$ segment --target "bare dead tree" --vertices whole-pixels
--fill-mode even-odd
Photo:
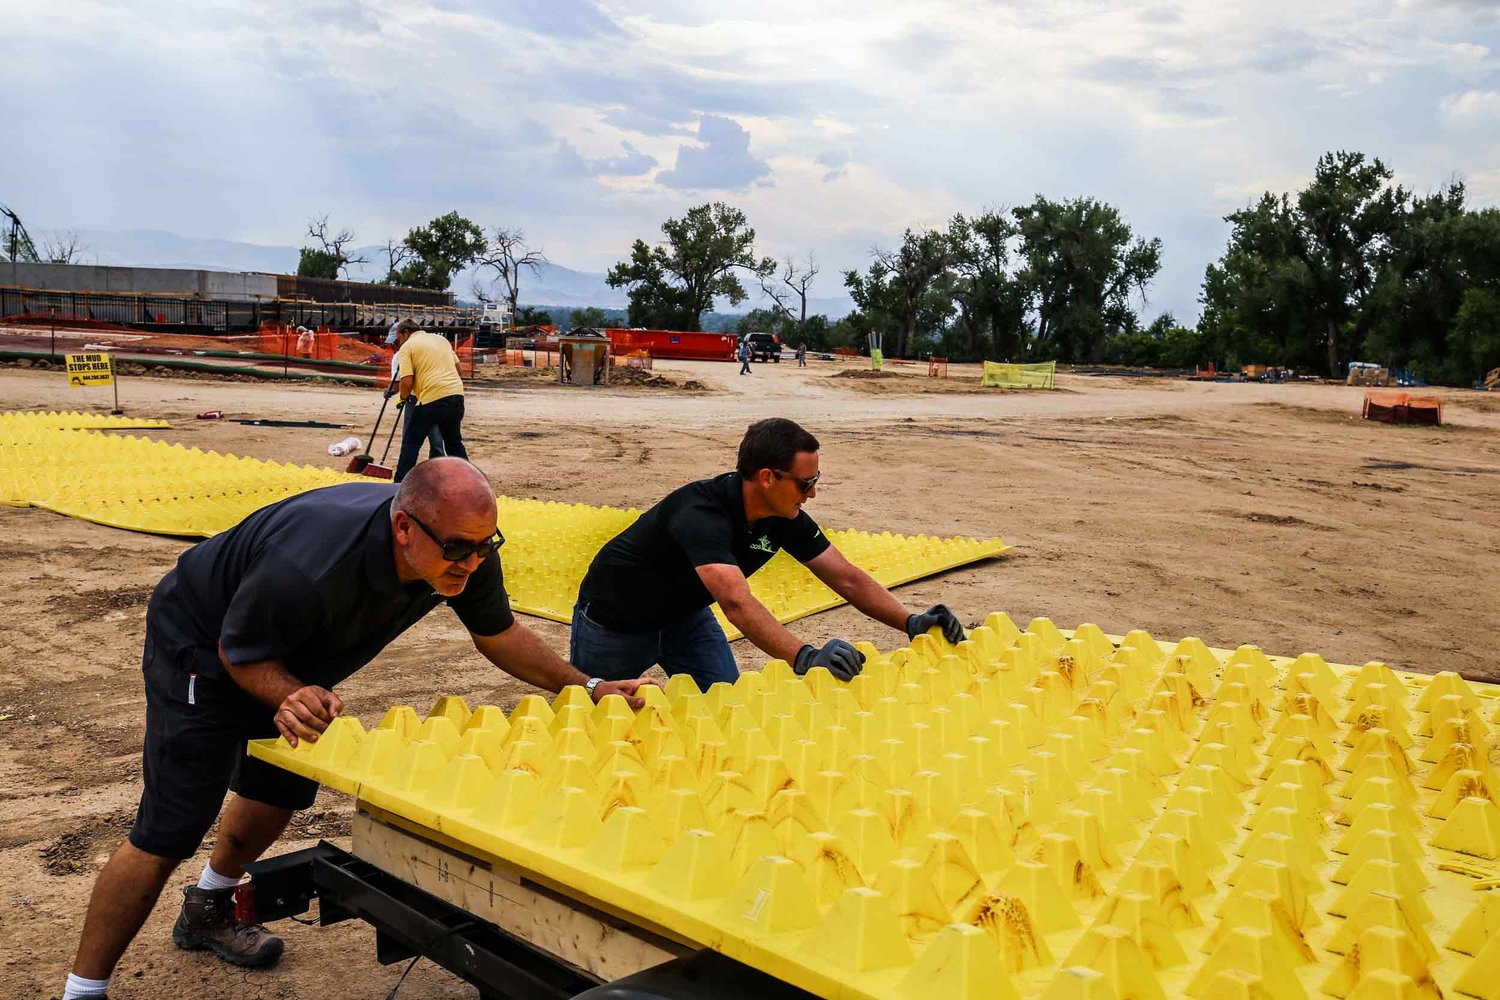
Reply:
[[[493,301],[492,297],[479,279],[476,278],[472,281],[470,289],[476,300],[483,304]]]
[[[497,226],[492,231],[488,249],[476,260],[479,265],[492,268],[496,273],[496,279],[503,285],[512,318],[519,314],[518,302],[521,270],[529,270],[534,277],[539,274],[540,265],[550,263],[542,250],[529,248],[523,229]]]
[[[777,310],[785,316],[787,320],[800,326],[806,322],[809,292],[812,281],[819,272],[813,252],[809,252],[805,264],[798,265],[789,254],[778,271],[759,276],[761,290],[774,302]],[[794,302],[797,308],[795,313],[792,308]]]
[[[74,229],[53,234],[44,240],[40,256],[49,263],[62,264],[75,264],[89,248],[81,242],[79,233]]]
[[[402,241],[389,238],[382,252],[387,258],[388,263],[387,276],[387,281],[412,255],[412,250]]]
[[[308,237],[317,241],[323,251],[336,262],[338,275],[346,278],[348,265],[369,263],[368,258],[349,256],[346,251],[355,238],[354,231],[344,228],[330,235],[327,214],[308,221]]]

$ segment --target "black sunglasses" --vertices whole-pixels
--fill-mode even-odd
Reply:
[[[442,558],[450,562],[460,562],[476,554],[484,558],[499,548],[506,540],[497,529],[489,539],[477,543],[465,540],[443,540],[426,524],[410,512],[405,512],[409,518],[421,528],[424,533],[442,548]]]
[[[771,471],[778,477],[791,479],[796,482],[804,495],[810,495],[821,477],[821,471],[808,478],[800,477],[784,470],[772,469]]]

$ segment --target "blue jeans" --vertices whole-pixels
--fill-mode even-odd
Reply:
[[[570,660],[583,673],[609,680],[635,679],[657,663],[670,675],[685,673],[690,675],[704,693],[715,682],[736,682],[739,671],[725,634],[710,610],[706,608],[685,617],[660,630],[632,633],[609,630],[587,617],[586,605],[579,603],[574,606],[570,644]]]

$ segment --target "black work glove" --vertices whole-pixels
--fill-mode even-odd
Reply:
[[[800,677],[813,668],[820,666],[828,669],[835,678],[847,682],[861,672],[865,656],[845,640],[835,639],[829,641],[820,649],[805,644],[799,651],[793,665],[794,672]]]
[[[392,384],[384,390],[384,398],[389,399],[397,392],[397,385]]]
[[[909,615],[905,630],[909,640],[926,633],[933,625],[939,626],[945,639],[950,643],[956,644],[962,641],[965,637],[962,625],[954,614],[946,605],[938,604],[922,613]]]

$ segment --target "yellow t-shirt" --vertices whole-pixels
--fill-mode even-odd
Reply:
[[[424,331],[418,331],[410,335],[398,353],[400,376],[404,378],[409,375],[414,377],[412,393],[418,403],[424,405],[452,395],[464,395],[464,386],[458,370],[458,358],[450,343],[439,335]]]

